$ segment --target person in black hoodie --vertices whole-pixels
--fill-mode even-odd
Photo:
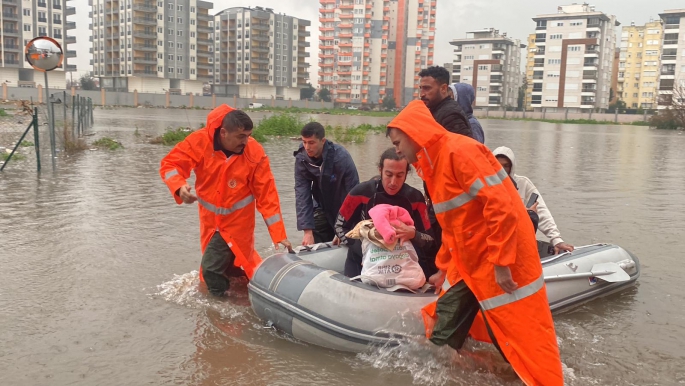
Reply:
[[[434,119],[438,123],[448,131],[469,137],[474,138],[472,130],[468,119],[458,102],[449,95],[449,90],[450,74],[444,67],[436,66],[431,66],[419,72],[420,82],[420,97],[429,109]],[[424,189],[428,204],[429,217],[438,245],[441,243],[442,229],[437,221],[426,185],[424,184]]]
[[[339,210],[345,198],[350,190],[359,183],[359,176],[355,165],[349,153],[345,148],[326,139],[324,126],[317,122],[310,122],[304,126],[301,131],[302,143],[294,155],[296,159],[295,166],[295,182],[297,225],[297,229],[304,231],[302,245],[310,245],[316,243],[332,241],[335,236],[334,227]]]
[[[429,109],[434,119],[447,130],[453,133],[464,135],[469,137],[473,137],[471,127],[468,118],[458,102],[453,99],[449,96],[449,88],[450,74],[444,67],[436,66],[431,66],[419,72],[420,82],[420,97]]]

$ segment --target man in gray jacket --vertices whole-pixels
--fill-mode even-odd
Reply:
[[[355,165],[349,153],[345,148],[326,139],[324,126],[317,122],[310,122],[301,129],[302,144],[298,150],[293,153],[296,159],[295,166],[295,182],[297,225],[297,229],[304,231],[302,245],[310,245],[316,243],[333,241],[335,235],[334,228],[337,216],[342,204],[350,190],[359,183],[359,176]]]

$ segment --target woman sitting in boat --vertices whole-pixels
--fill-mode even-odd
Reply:
[[[394,148],[388,148],[381,156],[378,166],[380,175],[358,185],[351,190],[345,199],[339,212],[335,226],[335,231],[342,244],[346,244],[349,248],[344,273],[348,277],[355,277],[361,274],[363,254],[360,240],[349,239],[345,235],[357,225],[360,221],[370,219],[368,211],[376,205],[385,204],[402,207],[409,212],[414,222],[414,227],[404,225],[397,227],[396,232],[399,239],[410,240],[417,252],[422,270],[428,278],[438,270],[435,266],[436,243],[430,228],[424,196],[421,192],[405,183],[410,167],[406,159],[397,155]]]

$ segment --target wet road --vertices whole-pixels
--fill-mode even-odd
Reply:
[[[175,205],[158,174],[159,159],[170,149],[148,144],[146,135],[157,136],[167,125],[197,126],[205,118],[206,110],[96,110],[93,139],[106,135],[120,140],[126,148],[113,152],[92,150],[59,159],[57,172],[50,171],[47,157],[43,158],[44,170],[38,177],[31,158],[8,165],[0,182],[0,385],[240,384],[269,385],[304,384],[348,385],[353,384],[519,384],[493,350],[474,344],[472,355],[459,356],[447,348],[437,348],[421,339],[396,348],[382,348],[358,355],[338,353],[294,341],[264,326],[252,313],[244,286],[233,286],[228,301],[216,301],[197,291],[197,271],[200,259],[197,207]],[[488,147],[509,146],[516,152],[518,172],[531,178],[541,191],[566,241],[579,245],[601,242],[617,243],[640,257],[643,271],[637,287],[555,317],[566,381],[572,385],[668,385],[685,383],[685,290],[680,280],[685,274],[681,242],[685,231],[685,135],[628,126],[557,125],[544,123],[483,120]],[[295,228],[292,151],[298,143],[288,140],[275,140],[265,144],[277,182],[290,239],[298,243],[302,237]],[[383,135],[374,135],[364,143],[347,145],[364,181],[374,175],[378,155],[391,144]],[[269,240],[262,221],[257,221],[257,247],[264,257],[270,254]],[[321,121],[385,123],[387,118],[321,116]],[[418,178],[413,174],[408,182],[419,188]]]

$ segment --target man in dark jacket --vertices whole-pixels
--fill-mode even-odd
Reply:
[[[450,74],[444,67],[436,66],[432,66],[422,70],[419,74],[420,80],[420,97],[429,109],[434,119],[447,130],[454,133],[464,135],[469,137],[473,137],[469,121],[459,103],[451,98],[448,93]]]
[[[296,159],[295,168],[295,182],[297,225],[297,229],[304,231],[302,245],[307,245],[334,240],[335,235],[334,228],[337,215],[343,201],[351,189],[359,183],[359,177],[354,163],[350,155],[345,148],[325,139],[325,128],[319,122],[310,122],[301,129],[302,144],[298,150],[293,153]]]
[[[397,155],[394,148],[390,148],[381,155],[379,165],[380,177],[375,177],[354,187],[347,196],[340,210],[335,227],[335,232],[343,244],[347,244],[349,248],[344,270],[344,274],[349,277],[354,277],[361,274],[363,254],[360,240],[348,239],[345,235],[361,221],[370,218],[368,211],[376,205],[385,204],[402,207],[409,212],[414,222],[414,227],[404,226],[396,230],[398,238],[410,240],[417,251],[419,262],[427,278],[437,272],[435,265],[435,257],[437,250],[429,222],[424,198],[421,192],[405,183],[407,174],[410,166],[406,160]]]

